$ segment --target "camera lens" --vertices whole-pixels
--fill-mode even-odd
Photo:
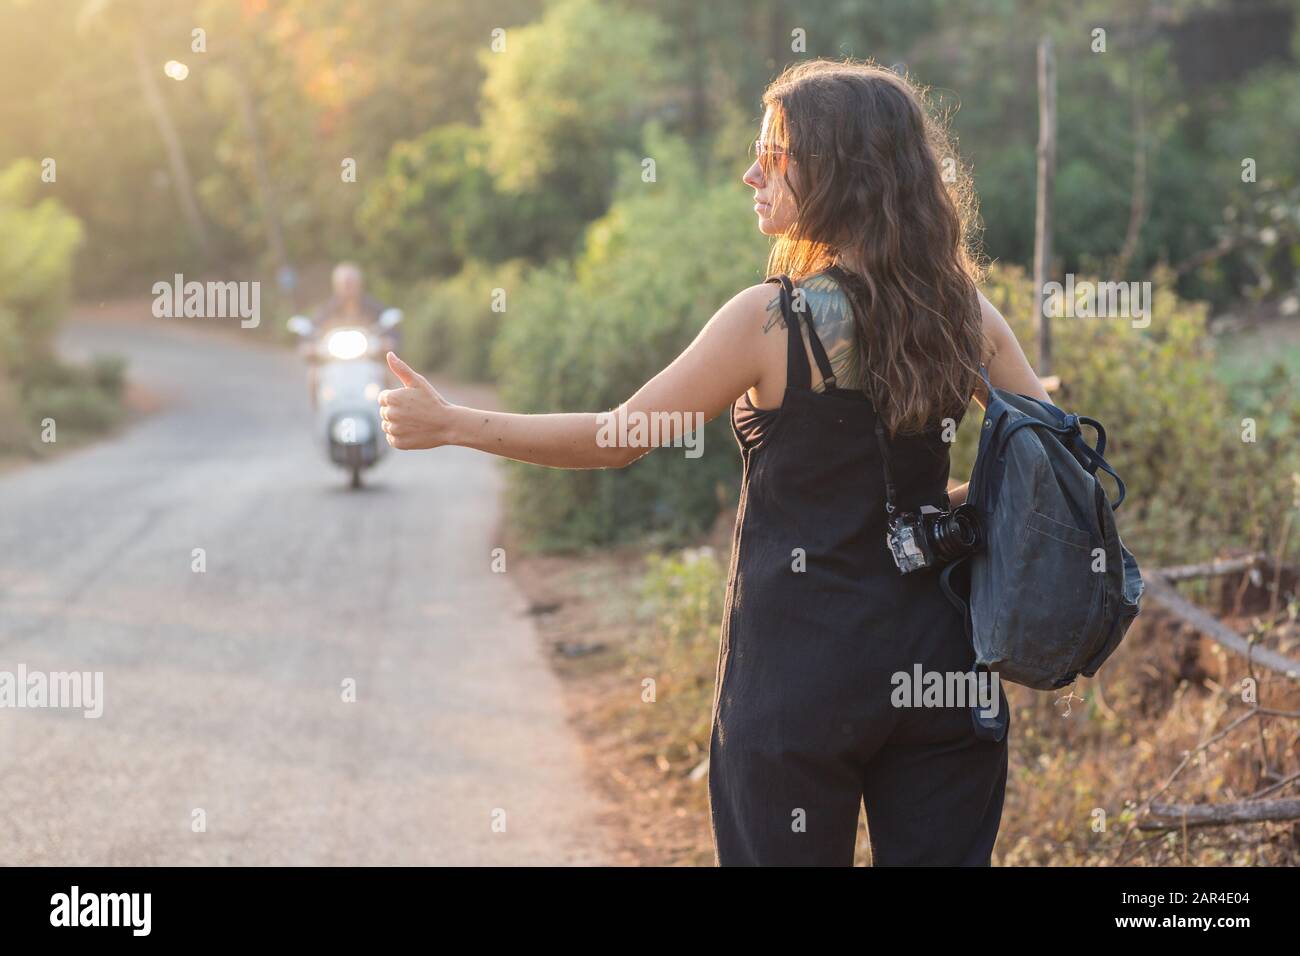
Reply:
[[[963,504],[953,511],[935,516],[927,528],[930,546],[936,558],[946,562],[973,551],[978,543],[979,537],[978,523],[974,509],[968,505]]]

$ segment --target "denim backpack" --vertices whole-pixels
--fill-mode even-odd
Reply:
[[[1070,685],[1080,673],[1090,678],[1117,647],[1136,616],[1144,586],[1136,560],[1119,539],[1113,513],[1124,501],[1126,486],[1104,458],[1106,432],[1096,420],[1067,413],[1051,403],[991,387],[985,367],[979,368],[989,394],[967,500],[974,507],[982,530],[980,548],[944,568],[940,581],[944,594],[961,610],[976,654],[975,670],[996,670],[1000,678],[1044,691]],[[1118,498],[1112,505],[1096,474],[1100,468],[1118,484]],[[1093,427],[1097,436],[1095,447],[1085,442],[1080,425]]]

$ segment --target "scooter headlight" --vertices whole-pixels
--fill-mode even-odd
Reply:
[[[330,334],[326,343],[327,352],[334,358],[342,360],[349,360],[358,358],[366,354],[369,349],[369,339],[365,332],[354,329],[343,329]]]

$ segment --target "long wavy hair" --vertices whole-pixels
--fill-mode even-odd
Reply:
[[[780,174],[797,207],[797,223],[773,244],[767,274],[785,273],[798,280],[836,264],[849,252],[854,266],[844,283],[858,326],[856,364],[863,381],[854,383],[870,395],[891,434],[915,434],[929,430],[946,417],[960,418],[969,402],[986,346],[976,288],[982,269],[976,243],[977,213],[969,171],[960,163],[943,119],[935,113],[924,91],[899,74],[871,62],[815,60],[788,67],[764,92],[763,103],[770,111],[767,139],[785,149],[764,154],[765,175]],[[796,176],[790,177],[789,157],[797,162]]]

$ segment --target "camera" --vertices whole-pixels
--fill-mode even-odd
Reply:
[[[919,512],[903,512],[893,515],[889,521],[886,540],[895,562],[901,573],[907,573],[928,567],[946,564],[977,549],[981,539],[978,515],[973,505],[965,503],[950,511],[941,511],[931,506],[922,506]]]

